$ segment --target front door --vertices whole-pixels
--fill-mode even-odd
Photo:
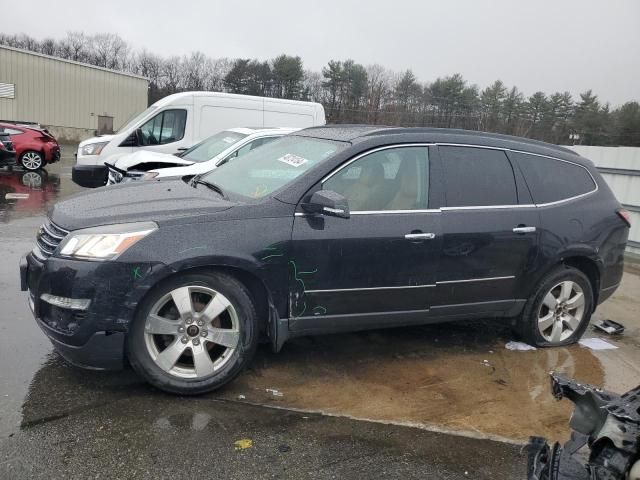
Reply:
[[[432,313],[445,315],[505,313],[525,300],[519,297],[520,285],[525,282],[527,273],[534,268],[537,254],[539,215],[523,182],[517,180],[521,176],[503,150],[474,147],[439,146],[438,150],[441,161],[446,194],[446,200],[442,215],[443,244],[436,281],[437,285]]]
[[[348,162],[326,178],[319,188],[338,192],[347,198],[352,216],[346,219],[329,216],[304,214],[299,210],[294,222],[290,268],[290,329],[299,331],[347,330],[393,324],[407,324],[422,321],[431,304],[441,240],[441,211],[429,209],[429,146],[390,146],[372,151]]]
[[[182,107],[164,110],[145,122],[139,129],[139,147],[144,149],[161,153],[173,154],[178,152],[178,149],[191,146],[191,132],[189,128],[188,119],[191,107]]]

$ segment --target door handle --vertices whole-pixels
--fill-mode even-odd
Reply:
[[[408,240],[430,240],[435,238],[435,233],[408,233],[410,234],[405,234],[404,238]]]
[[[513,232],[522,234],[527,233],[531,233],[536,232],[536,227],[534,226],[521,226],[513,228]]]

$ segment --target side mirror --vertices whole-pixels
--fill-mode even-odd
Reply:
[[[302,209],[309,213],[320,214],[342,218],[350,218],[350,213],[347,199],[342,195],[336,192],[328,190],[317,190],[311,197],[308,203],[304,203],[301,205]]]
[[[142,130],[138,129],[134,131],[126,138],[126,139],[121,142],[120,147],[135,147],[140,145],[140,137],[141,131]]]

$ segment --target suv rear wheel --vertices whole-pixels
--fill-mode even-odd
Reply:
[[[127,349],[129,360],[134,369],[151,384],[164,391],[181,394],[199,394],[214,390],[234,379],[250,361],[255,353],[258,339],[257,315],[251,295],[243,284],[229,275],[217,272],[180,275],[163,284],[143,301],[127,338]]]
[[[534,295],[528,300],[519,323],[519,332],[527,343],[537,346],[559,346],[571,344],[578,341],[588,326],[593,308],[593,290],[589,279],[580,271],[572,267],[562,266],[549,273],[540,284]]]

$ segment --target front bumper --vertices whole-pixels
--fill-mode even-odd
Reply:
[[[29,293],[29,305],[39,326],[51,341],[58,352],[72,364],[93,369],[121,369],[125,358],[124,344],[127,328],[134,316],[137,304],[151,286],[145,280],[152,270],[152,265],[136,263],[80,261],[51,257],[43,262],[30,253],[20,260],[20,271],[21,289]],[[42,298],[43,294],[69,299],[90,299],[89,307],[81,310],[62,307]]]

